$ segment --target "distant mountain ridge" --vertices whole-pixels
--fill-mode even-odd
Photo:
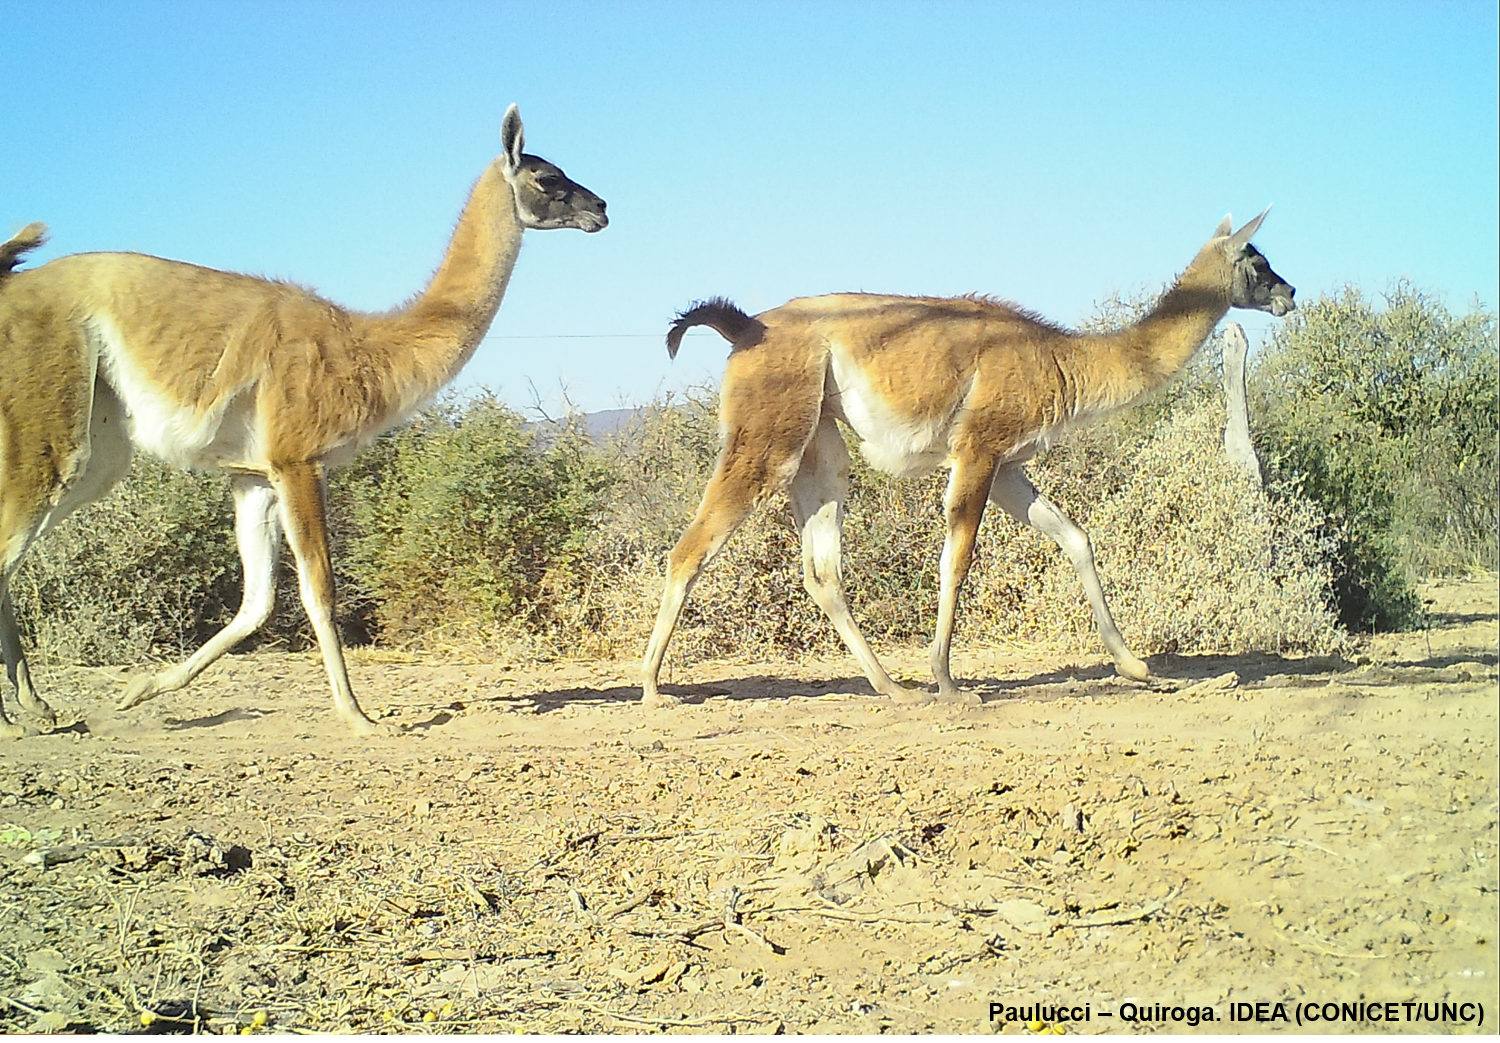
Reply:
[[[586,435],[593,440],[600,440],[614,433],[625,426],[646,407],[624,407],[586,413],[582,414],[583,428]],[[564,421],[560,419],[549,419],[545,420],[528,422],[524,426],[526,430],[544,432],[557,429]]]

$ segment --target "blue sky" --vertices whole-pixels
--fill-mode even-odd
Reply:
[[[437,264],[471,183],[496,151],[505,105],[520,103],[529,146],[608,199],[612,224],[604,233],[530,233],[495,326],[457,386],[489,385],[511,404],[608,408],[718,376],[726,349],[714,334],[695,333],[670,365],[660,339],[676,309],[720,293],[755,312],[796,296],[847,290],[926,294],[993,293],[1074,325],[1108,294],[1153,290],[1183,268],[1226,211],[1240,221],[1276,204],[1256,243],[1306,300],[1353,283],[1375,293],[1403,277],[1460,309],[1497,303],[1497,23],[1495,3],[732,3],[233,3],[4,2],[0,9],[6,55],[0,130],[0,233],[43,219],[55,237],[38,260],[82,250],[132,250],[293,280],[353,308],[384,310],[418,291]],[[1254,339],[1277,320],[1239,313]]]

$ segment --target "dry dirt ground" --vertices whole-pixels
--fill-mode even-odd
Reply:
[[[1429,632],[1374,638],[1347,661],[1273,657],[1157,657],[1157,682],[1123,683],[1098,660],[1021,647],[967,651],[955,665],[983,698],[982,707],[899,709],[872,695],[847,662],[700,664],[675,676],[685,706],[648,713],[638,706],[634,664],[596,663],[520,668],[401,662],[355,655],[353,680],[366,708],[408,728],[404,735],[359,742],[337,722],[313,656],[260,653],[226,659],[191,688],[122,715],[111,711],[123,671],[52,670],[40,678],[60,713],[59,729],[0,750],[0,1029],[182,1031],[1031,1032],[1019,1012],[991,1020],[989,1004],[1087,1006],[1090,1018],[1067,1031],[1194,1031],[1185,1020],[1123,1020],[1128,1009],[1212,1007],[1217,1031],[1277,1030],[1285,1023],[1227,1023],[1237,1004],[1342,1001],[1484,1003],[1485,1022],[1340,1024],[1336,1029],[1492,1031],[1497,1017],[1497,585],[1492,578],[1433,586]],[[891,653],[900,675],[925,679],[924,654]]]

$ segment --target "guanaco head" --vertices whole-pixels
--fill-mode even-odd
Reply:
[[[1249,242],[1269,211],[1269,207],[1234,233],[1231,219],[1227,214],[1216,230],[1215,240],[1223,239],[1222,247],[1230,257],[1232,265],[1231,306],[1269,312],[1279,317],[1295,309],[1295,288],[1283,280],[1270,266],[1268,260]]]
[[[577,228],[587,232],[597,232],[608,225],[605,202],[593,192],[568,178],[559,167],[539,157],[524,153],[524,128],[516,105],[512,104],[505,113],[501,130],[504,177],[512,188],[523,225],[531,229]]]

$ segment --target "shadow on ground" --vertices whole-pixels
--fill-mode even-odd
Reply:
[[[1286,657],[1273,654],[1255,653],[1239,655],[1160,655],[1150,660],[1154,676],[1144,683],[1119,677],[1109,663],[1047,671],[1020,678],[983,677],[960,680],[960,686],[987,702],[1022,699],[1047,700],[1068,697],[1097,697],[1143,690],[1173,690],[1233,671],[1239,675],[1240,685],[1276,684],[1293,687],[1326,683],[1329,677],[1355,669],[1353,663],[1338,657]],[[696,684],[663,684],[661,690],[688,705],[700,705],[715,697],[738,701],[821,699],[836,693],[877,698],[867,680],[860,675],[813,679],[763,673]],[[614,685],[603,688],[575,686],[531,693],[499,695],[477,700],[497,709],[529,709],[538,715],[570,707],[639,703],[642,694],[639,685]],[[931,692],[932,683],[919,686]]]

